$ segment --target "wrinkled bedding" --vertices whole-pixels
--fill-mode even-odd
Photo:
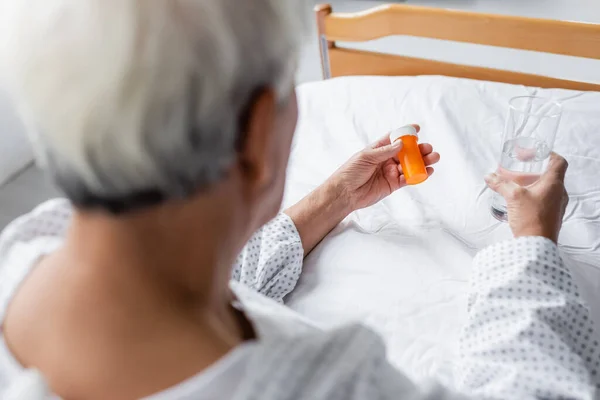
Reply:
[[[563,103],[564,111],[554,149],[568,159],[570,167],[566,180],[570,201],[559,245],[600,322],[600,93],[537,89],[520,86],[442,77],[350,77],[302,85],[299,89],[300,120],[292,151],[284,204],[290,205],[314,189],[354,153],[393,129],[409,123],[418,123],[422,126],[421,140],[431,142],[443,157],[434,174],[425,184],[403,189],[375,206],[352,214],[322,242],[306,260],[302,280],[286,301],[292,308],[325,326],[339,325],[347,321],[360,319],[381,333],[387,343],[391,361],[416,379],[434,376],[449,383],[456,354],[458,337],[466,316],[467,293],[472,259],[478,251],[488,245],[511,237],[508,226],[493,219],[489,212],[490,193],[483,181],[483,176],[497,165],[508,102],[514,96],[533,94],[552,97]]]

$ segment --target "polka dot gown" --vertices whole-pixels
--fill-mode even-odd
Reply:
[[[233,266],[232,279],[240,282],[254,289],[264,295],[279,302],[283,302],[283,298],[294,289],[302,271],[303,255],[303,248],[299,234],[292,220],[285,214],[281,214],[259,230],[249,241]]]
[[[599,339],[589,312],[569,271],[563,263],[553,242],[544,238],[524,237],[492,246],[479,253],[475,260],[470,294],[468,323],[464,329],[460,344],[460,359],[457,372],[460,387],[464,390],[484,397],[514,399],[592,399],[599,386],[600,359],[599,354]]]
[[[373,359],[358,364],[350,382],[342,374],[349,362],[325,368],[330,374],[325,381],[331,390],[327,396],[309,398],[320,399],[404,398],[414,400],[443,399],[597,399],[600,373],[599,339],[588,309],[568,269],[563,263],[554,244],[549,240],[531,237],[501,243],[484,250],[475,258],[468,307],[468,320],[460,339],[459,359],[455,361],[458,394],[433,382],[417,386],[387,362],[384,350],[365,352]],[[255,301],[246,304],[248,312],[253,302],[257,307],[249,316],[263,314],[267,324],[259,318],[254,321],[266,329],[287,331],[303,337],[308,334],[299,328],[301,318],[285,307],[272,302],[267,307],[265,295],[279,304],[294,287],[302,271],[303,251],[300,237],[292,221],[285,215],[280,215],[256,233],[239,256],[232,270],[232,282],[248,290],[248,297],[256,296]],[[0,236],[0,307],[4,309],[27,270],[22,271],[18,258],[26,258],[22,244],[28,244],[27,251],[40,250],[49,240],[53,246],[64,237],[72,212],[71,206],[67,200],[52,200],[14,222]],[[279,386],[284,394],[294,374],[276,377],[284,364],[289,364],[290,370],[320,371],[322,356],[344,345],[344,336],[334,331],[325,334],[330,338],[321,346],[306,337],[307,347],[292,360],[290,349],[301,344],[300,338],[291,338],[292,347],[282,345],[282,354],[273,355],[278,361],[272,365],[266,365],[267,355],[277,351],[272,343],[262,349],[257,366],[265,369],[266,382]],[[19,374],[7,355],[0,352],[0,393],[6,384],[17,383]],[[348,356],[382,340],[375,334],[360,334],[339,354]],[[296,385],[306,393],[311,393],[305,383]],[[308,363],[311,353],[316,361]],[[258,393],[265,394],[263,385]],[[307,350],[314,346],[314,354]]]

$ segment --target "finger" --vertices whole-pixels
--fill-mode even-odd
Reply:
[[[370,149],[365,150],[361,155],[370,161],[376,163],[380,163],[396,157],[398,153],[402,149],[403,145],[402,141],[398,140],[393,143],[386,146]]]
[[[373,149],[390,145],[390,134],[388,133],[369,145],[368,148]]]
[[[384,136],[383,136],[371,144],[368,148],[375,149],[381,147],[387,146],[391,144],[390,139],[390,134],[389,132]]]
[[[485,180],[488,186],[494,191],[502,196],[506,199],[512,197],[513,193],[517,190],[521,188],[519,185],[511,181],[502,180],[497,174],[493,173],[486,176]]]
[[[568,166],[568,162],[561,156],[554,152],[551,152],[550,159],[547,172],[544,177],[546,180],[548,177],[560,180],[562,182],[564,182],[565,177]]]
[[[399,184],[398,187],[399,188],[403,188],[409,185],[408,184],[406,181],[406,177],[402,174],[401,174],[398,179]],[[434,172],[434,168],[430,167],[427,167],[427,171],[428,177],[432,176],[435,171]],[[400,171],[401,173],[401,168]]]
[[[419,144],[419,148],[422,155],[424,156],[433,152],[433,147],[431,144],[427,143],[422,143],[424,144]]]
[[[423,160],[426,166],[434,165],[435,164],[439,162],[441,157],[439,153],[434,152],[427,155],[423,157]],[[398,169],[402,175],[403,171],[402,166],[398,163]]]
[[[406,181],[406,179],[404,175],[400,175],[399,180],[399,188],[402,188],[407,186],[408,185]]]
[[[426,169],[428,176],[431,176],[435,171],[433,167],[426,167]],[[404,177],[403,170],[401,166],[402,165],[398,165],[398,168],[397,166],[401,178]]]
[[[431,152],[433,153],[428,154],[423,157],[424,162],[426,166],[432,165],[438,163],[440,160],[440,154],[436,152]]]

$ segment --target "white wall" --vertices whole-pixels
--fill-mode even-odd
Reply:
[[[0,186],[33,161],[33,156],[22,125],[16,115],[5,93],[0,90]]]

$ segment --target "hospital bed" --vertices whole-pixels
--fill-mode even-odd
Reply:
[[[496,221],[489,212],[490,196],[482,177],[497,166],[508,103],[512,97],[532,94],[551,97],[563,103],[563,116],[554,148],[571,163],[565,182],[571,199],[558,245],[593,307],[596,321],[600,321],[600,133],[600,85],[593,83],[347,48],[338,43],[368,41],[396,34],[564,55],[600,60],[600,25],[480,14],[394,4],[352,14],[336,14],[328,4],[316,8],[324,81],[299,86],[300,119],[288,171],[285,205],[290,205],[314,189],[355,152],[391,130],[410,122],[422,125],[421,141],[431,142],[443,157],[432,177],[423,184],[401,190],[373,207],[353,213],[307,257],[301,282],[287,300],[289,306],[327,327],[359,319],[381,333],[388,345],[390,360],[416,379],[434,376],[450,384],[460,330],[466,318],[468,284],[473,256],[484,247],[511,237],[507,224]]]

